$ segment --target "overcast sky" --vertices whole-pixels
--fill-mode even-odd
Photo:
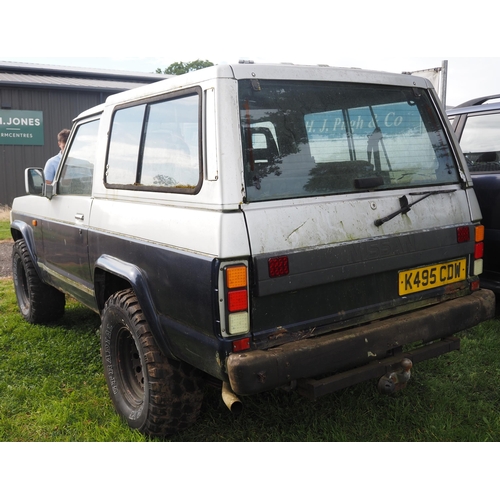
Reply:
[[[500,55],[495,30],[487,30],[488,19],[498,18],[500,7],[495,3],[477,0],[464,11],[462,6],[428,0],[403,4],[395,0],[363,1],[337,3],[315,0],[288,2],[274,0],[245,2],[214,0],[210,2],[169,4],[159,9],[159,3],[146,0],[134,4],[121,2],[88,0],[83,8],[74,8],[53,0],[29,4],[30,15],[22,18],[22,26],[17,22],[26,6],[22,3],[8,2],[2,9],[2,28],[0,61],[30,62],[134,71],[154,72],[158,67],[164,69],[173,62],[206,59],[216,64],[233,63],[241,59],[250,59],[256,62],[289,62],[299,64],[325,64],[397,72],[413,71],[441,66],[443,60],[448,60],[447,105],[456,105],[478,96],[500,93]]]
[[[448,60],[447,99],[447,104],[451,106],[458,105],[472,98],[487,95],[500,94],[500,58],[485,58],[479,57],[467,58],[427,57],[389,58],[366,59],[354,55],[350,57],[332,57],[328,63],[333,66],[355,67],[401,73],[441,67],[444,60]],[[227,62],[237,62],[239,58],[225,60],[207,56],[181,58],[147,57],[131,58],[109,57],[80,57],[76,56],[68,57],[29,57],[19,56],[3,57],[1,61],[22,62],[103,69],[148,72],[154,72],[158,68],[165,69],[173,62],[182,60],[186,62],[199,58],[207,59],[216,64]],[[278,59],[266,58],[254,58],[255,62],[283,62]],[[312,61],[301,61],[307,64],[314,64]]]

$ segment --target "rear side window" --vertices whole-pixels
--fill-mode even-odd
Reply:
[[[466,158],[470,172],[489,171],[496,171],[500,170],[500,113],[495,114],[486,114],[470,115],[467,117],[460,141],[461,148]]]
[[[290,82],[268,81],[240,81],[240,113],[247,194],[247,201],[252,201],[410,187],[456,183],[459,179],[457,167],[445,133],[428,94],[422,89],[328,82]]]
[[[113,125],[108,155],[108,159],[106,173],[106,181],[108,184],[121,185],[134,185],[136,182],[143,123],[145,115],[146,106],[143,105],[130,108],[121,109],[114,114]]]
[[[117,110],[113,118],[104,183],[109,187],[121,189],[158,190],[191,193],[197,192],[201,182],[200,113],[200,100],[199,93],[177,96],[171,99],[142,104]]]

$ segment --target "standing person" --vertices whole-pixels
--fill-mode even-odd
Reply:
[[[45,179],[47,184],[51,184],[54,178],[62,156],[70,131],[69,129],[64,129],[59,132],[58,136],[58,143],[60,150],[58,154],[48,160],[47,161],[44,170]]]

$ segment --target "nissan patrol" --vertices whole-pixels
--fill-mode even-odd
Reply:
[[[63,315],[67,293],[101,315],[102,360],[109,391],[116,410],[130,426],[150,435],[167,435],[195,422],[202,404],[204,379],[218,382],[228,407],[241,410],[241,397],[284,387],[313,399],[367,379],[378,378],[380,391],[389,393],[407,385],[413,364],[460,348],[455,334],[494,316],[494,293],[480,288],[484,231],[469,172],[434,89],[427,80],[413,76],[319,66],[237,64],[215,66],[118,94],[76,118],[53,185],[45,184],[42,168],[26,169],[27,195],[14,200],[11,215],[14,284],[21,313],[32,324],[53,321]]]

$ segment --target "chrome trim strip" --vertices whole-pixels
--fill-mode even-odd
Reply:
[[[68,285],[81,291],[88,295],[94,296],[94,290],[86,286],[79,282],[72,280],[66,276],[59,273],[50,268],[42,263],[38,263],[39,266],[42,271],[47,273],[53,277],[57,280],[63,282]]]

